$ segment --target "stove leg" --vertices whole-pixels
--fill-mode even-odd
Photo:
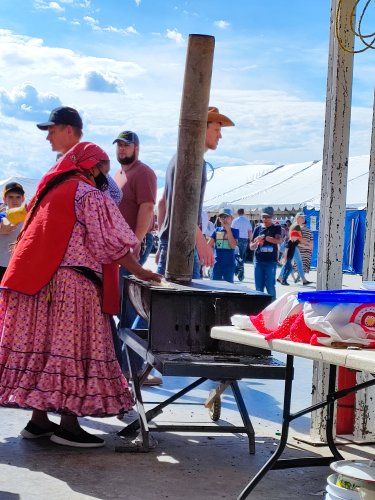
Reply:
[[[249,454],[255,454],[255,432],[253,427],[245,404],[240,391],[237,380],[233,380],[230,385],[236,401],[244,426],[245,426],[249,441]]]
[[[140,376],[137,372],[137,367],[134,360],[134,352],[129,346],[125,344],[128,361],[130,370],[130,374],[133,382],[133,388],[135,395],[138,414],[138,418],[139,424],[141,431],[141,435],[142,443],[137,443],[137,447],[141,449],[139,451],[147,452],[150,450],[149,435],[149,429],[141,391],[141,381],[143,377],[147,376],[147,371]],[[152,370],[150,368],[148,371]]]

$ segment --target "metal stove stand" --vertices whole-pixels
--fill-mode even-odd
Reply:
[[[140,432],[139,439],[117,449],[117,451],[132,451],[147,452],[151,449],[150,432],[177,432],[230,433],[245,433],[248,437],[250,454],[255,454],[255,433],[238,384],[238,380],[245,378],[285,380],[286,374],[285,364],[275,359],[271,355],[249,356],[222,353],[208,354],[178,353],[167,353],[151,351],[149,346],[147,330],[132,330],[123,328],[119,332],[120,336],[124,343],[126,348],[136,401],[138,417],[117,434],[123,437],[131,437]],[[207,380],[219,381],[217,389],[211,392],[205,406],[211,409],[211,417],[213,421],[217,421],[218,413],[214,410],[220,410],[217,405],[221,393],[230,385],[242,420],[242,426],[216,424],[206,425],[162,424],[148,423],[163,411],[162,410]],[[141,389],[142,383],[152,369],[156,368],[163,376],[198,377],[195,381],[184,387],[178,392],[149,410],[145,410]],[[134,353],[138,354],[145,360],[147,367],[140,377],[137,372],[134,361]]]

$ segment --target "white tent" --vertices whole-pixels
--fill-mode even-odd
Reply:
[[[231,167],[224,167],[216,169],[212,180],[207,183],[204,205],[205,210],[213,211],[226,206],[234,208],[244,208],[250,211],[256,211],[265,206],[272,205],[276,211],[297,211],[305,206],[319,208],[322,176],[322,160],[302,163],[282,165],[250,165]],[[367,203],[369,160],[369,155],[349,158],[349,166],[347,192],[347,208],[365,208]]]

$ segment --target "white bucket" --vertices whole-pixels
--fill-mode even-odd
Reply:
[[[346,489],[336,485],[338,474],[331,474],[327,479],[326,496],[326,500],[359,500],[361,499],[360,495],[357,491]]]

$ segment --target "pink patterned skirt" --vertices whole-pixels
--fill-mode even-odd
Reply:
[[[105,416],[114,415],[129,409],[135,404],[115,355],[113,344],[109,317],[101,312],[101,296],[99,288],[79,273],[68,268],[60,268],[54,276],[50,283],[34,296],[30,296],[10,291],[0,291],[0,406],[35,409],[79,416]]]

